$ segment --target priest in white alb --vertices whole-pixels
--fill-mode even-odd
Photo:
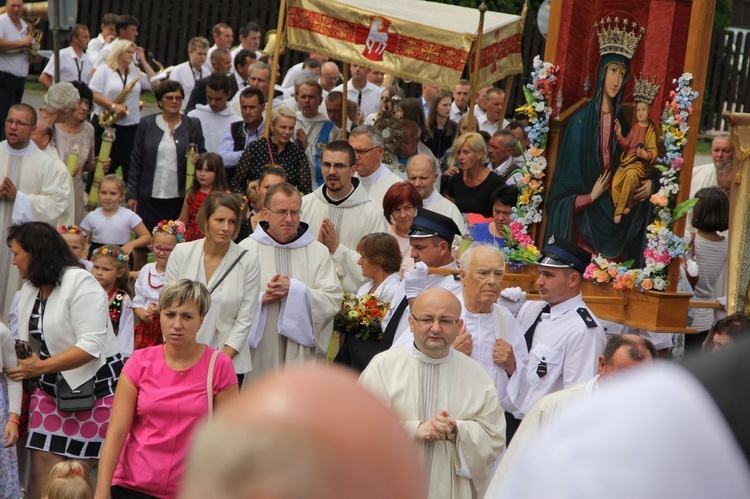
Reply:
[[[399,415],[408,434],[414,439],[423,462],[429,485],[428,498],[471,498],[483,496],[492,474],[494,461],[505,445],[505,422],[494,384],[479,364],[451,348],[461,326],[461,306],[459,300],[447,290],[433,288],[425,291],[417,297],[413,304],[409,321],[414,337],[414,343],[389,350],[374,357],[360,377],[360,383],[380,398]]]
[[[257,253],[261,262],[261,289],[258,312],[249,336],[253,369],[248,375],[248,380],[256,379],[267,372],[277,370],[285,364],[326,358],[333,331],[333,319],[341,307],[343,292],[328,250],[322,243],[318,242],[307,224],[300,223],[302,196],[291,184],[281,183],[273,186],[266,192],[264,212],[266,221],[260,222],[251,236],[241,242],[240,246]]]
[[[6,228],[12,225],[30,221],[40,221],[55,225],[66,209],[68,201],[72,195],[70,188],[69,174],[66,170],[62,172],[55,166],[52,159],[38,148],[30,139],[37,123],[37,114],[34,108],[26,104],[16,104],[10,108],[5,124],[6,141],[0,142],[0,226]],[[0,250],[0,302],[2,317],[7,317],[15,292],[21,287],[21,279],[16,269],[12,267],[12,253],[6,245],[2,243]]]

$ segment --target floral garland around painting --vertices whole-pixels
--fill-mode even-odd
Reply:
[[[506,244],[504,250],[512,269],[537,261],[539,253],[528,231],[530,224],[542,222],[541,204],[543,200],[545,171],[547,166],[547,161],[543,155],[547,137],[552,109],[549,105],[556,80],[555,74],[558,68],[536,56],[533,61],[532,82],[522,87],[527,104],[515,110],[529,116],[529,125],[524,129],[528,134],[531,146],[524,158],[524,165],[519,169],[523,176],[518,184],[519,197],[508,227],[505,232]]]
[[[353,293],[345,291],[341,308],[334,318],[334,329],[338,334],[353,335],[358,339],[366,341],[371,337],[379,341],[382,337],[383,333],[381,325],[389,309],[389,303],[372,294],[368,294],[358,297]]]
[[[657,219],[647,227],[647,246],[644,252],[645,267],[641,269],[631,269],[632,262],[618,263],[612,262],[600,256],[595,257],[583,276],[597,283],[611,283],[615,289],[665,290],[669,284],[666,277],[669,264],[676,258],[684,255],[686,247],[685,240],[671,232],[674,221],[685,215],[694,205],[697,199],[691,199],[673,207],[679,188],[679,174],[684,164],[682,152],[687,140],[689,128],[688,121],[693,111],[692,103],[699,94],[689,85],[694,76],[690,73],[685,73],[676,81],[677,88],[670,92],[670,99],[666,104],[661,124],[666,154],[656,166],[661,172],[659,191],[651,196],[650,201],[655,206],[654,211]]]

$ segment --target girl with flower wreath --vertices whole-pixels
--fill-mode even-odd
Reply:
[[[200,155],[196,163],[195,176],[195,181],[186,194],[182,209],[178,219],[186,227],[185,234],[185,240],[189,242],[206,237],[199,229],[197,221],[197,214],[207,197],[214,192],[230,192],[221,156],[215,153],[208,152]]]
[[[133,302],[133,312],[139,320],[135,327],[134,346],[135,350],[163,344],[163,339],[160,318],[160,311],[158,306],[160,293],[164,285],[164,276],[169,258],[176,245],[185,240],[186,228],[182,221],[161,220],[152,232],[152,241],[149,248],[153,253],[155,262],[147,264],[142,268],[135,283],[135,296]]]
[[[134,322],[131,298],[133,293],[130,281],[128,264],[129,257],[120,246],[106,245],[94,250],[91,259],[93,266],[92,273],[107,294],[108,299],[109,317],[116,337],[120,346],[122,356],[125,360],[132,355],[134,348]]]

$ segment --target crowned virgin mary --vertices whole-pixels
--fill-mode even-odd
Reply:
[[[635,260],[640,265],[645,242],[645,227],[651,211],[647,201],[655,184],[653,178],[646,179],[633,193],[634,205],[621,219],[619,224],[614,222],[615,209],[610,189],[613,177],[619,166],[622,153],[616,138],[615,127],[620,126],[622,135],[627,135],[630,128],[622,112],[623,95],[630,72],[630,62],[645,30],[627,20],[612,22],[609,18],[595,24],[601,55],[593,100],[571,116],[561,142],[547,201],[547,219],[546,234],[562,236],[595,253],[617,261]]]

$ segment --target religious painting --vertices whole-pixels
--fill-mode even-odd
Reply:
[[[551,126],[549,159],[551,176],[545,210],[545,238],[555,235],[566,237],[592,253],[617,262],[633,261],[636,267],[642,266],[646,241],[646,228],[654,219],[653,205],[648,201],[659,187],[660,172],[657,168],[661,131],[658,125],[672,80],[682,75],[691,13],[690,2],[671,0],[630,1],[625,12],[620,1],[564,1],[555,63],[559,66],[557,94],[553,104],[557,109]]]

